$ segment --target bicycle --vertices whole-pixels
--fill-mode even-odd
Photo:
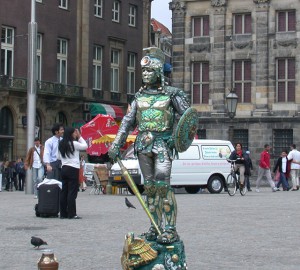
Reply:
[[[235,164],[238,159],[234,160],[227,159],[227,161],[231,163],[231,169],[230,173],[227,177],[227,191],[230,196],[234,196],[236,192],[237,189],[239,189],[241,195],[243,196],[245,195],[247,190],[245,182],[242,190],[240,187],[240,178],[238,174],[235,170]]]

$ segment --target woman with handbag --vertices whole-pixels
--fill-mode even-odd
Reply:
[[[60,159],[62,164],[61,174],[62,180],[62,189],[60,199],[60,218],[62,219],[66,218],[73,219],[81,219],[81,217],[77,216],[76,205],[76,200],[78,192],[79,173],[80,165],[79,152],[86,150],[88,146],[86,142],[82,137],[78,129],[67,127],[64,132],[63,138],[60,142],[58,146],[58,159]]]

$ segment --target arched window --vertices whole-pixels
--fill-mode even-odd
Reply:
[[[64,113],[62,112],[58,112],[58,113],[55,118],[55,123],[61,123],[65,126],[69,125],[68,124],[67,119]]]
[[[5,107],[0,110],[0,159],[1,161],[12,160],[13,156],[13,142],[14,138],[13,121],[13,116],[11,110],[7,107]]]

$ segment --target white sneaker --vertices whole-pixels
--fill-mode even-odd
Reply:
[[[255,191],[258,193],[260,192],[260,191],[257,187]]]
[[[277,188],[275,186],[273,189],[272,187],[272,192],[276,192],[277,190]]]
[[[34,196],[34,199],[38,199],[38,196]]]

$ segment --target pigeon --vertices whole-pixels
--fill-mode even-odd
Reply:
[[[125,203],[128,208],[132,208],[136,209],[136,208],[126,197],[125,199]]]
[[[40,246],[43,245],[47,245],[47,242],[46,242],[40,238],[33,236],[31,238],[31,243],[34,247],[34,248],[38,247],[38,250]]]

